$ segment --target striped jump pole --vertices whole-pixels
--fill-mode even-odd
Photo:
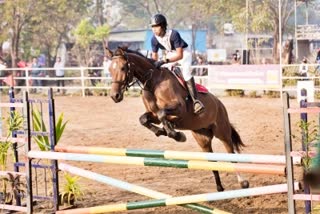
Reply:
[[[59,163],[59,169],[73,174],[93,180],[106,184],[125,190],[132,192],[152,198],[159,199],[168,198],[173,196],[166,194],[159,192],[126,182],[93,172],[69,165],[64,163]],[[198,204],[185,204],[184,207],[193,209],[201,213],[208,214],[229,214],[231,213],[227,212],[217,209],[212,209],[208,207]]]
[[[73,153],[92,154],[103,155],[126,156],[142,157],[157,158],[172,159],[183,160],[191,160],[214,161],[234,162],[251,163],[256,163],[279,164],[286,164],[285,156],[281,155],[268,155],[246,154],[215,153],[197,152],[189,152],[175,151],[167,150],[169,151],[154,150],[132,149],[111,148],[99,147],[72,146],[71,146],[56,146],[54,151],[60,152]],[[293,157],[293,163],[297,165],[301,165],[301,157]]]
[[[177,197],[162,199],[143,201],[135,202],[123,203],[111,205],[98,206],[89,208],[84,208],[69,210],[62,211],[58,211],[57,214],[71,214],[94,213],[105,213],[110,212],[131,210],[138,209],[156,207],[164,206],[179,205],[189,203],[207,202],[212,201],[230,199],[253,196],[281,193],[287,192],[287,184],[279,184],[277,185],[272,185],[268,186],[245,189],[236,190],[221,192],[193,195]],[[299,189],[299,183],[296,181],[295,186],[296,190]]]
[[[81,161],[88,162],[95,162],[117,164],[135,165],[144,166],[156,166],[165,167],[186,168],[193,169],[212,170],[230,172],[244,172],[251,173],[270,174],[285,175],[285,170],[284,166],[278,165],[254,164],[239,163],[219,162],[213,162],[185,160],[169,160],[157,158],[130,157],[115,156],[99,155],[86,154],[66,153],[55,152],[33,151],[29,151],[28,156],[30,158],[32,158],[58,160]]]

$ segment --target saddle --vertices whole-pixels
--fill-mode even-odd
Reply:
[[[183,79],[183,75],[180,68],[178,67],[173,67],[171,70],[171,71],[177,79],[180,84],[187,90],[187,89],[184,78]],[[200,84],[196,83],[195,82],[196,88],[199,94],[200,93],[207,94],[209,92],[207,88],[204,86]]]

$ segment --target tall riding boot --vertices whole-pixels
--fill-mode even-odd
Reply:
[[[195,82],[193,76],[190,80],[186,81],[187,85],[187,88],[190,95],[192,99],[194,107],[194,112],[195,114],[199,114],[204,110],[204,106],[200,100],[198,100],[198,93],[195,84]]]

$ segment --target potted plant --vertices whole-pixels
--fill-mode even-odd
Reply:
[[[41,113],[37,109],[33,109],[32,112],[32,117],[33,127],[35,131],[44,132],[46,132],[47,129],[42,117]],[[56,133],[56,143],[58,143],[63,133],[68,121],[64,122],[64,115],[62,112],[59,116],[57,121],[55,125]],[[49,138],[48,136],[44,136],[40,135],[38,136],[34,136],[33,138],[36,142],[38,146],[41,151],[49,151],[51,147],[50,146]]]
[[[79,179],[81,179],[77,176],[72,176],[68,173],[65,172],[64,175],[65,179],[65,183],[63,187],[63,191],[60,194],[60,198],[59,196],[60,202],[60,204],[63,205],[74,206],[74,202],[75,202],[79,199],[80,199],[83,194],[81,187],[78,182]]]
[[[25,192],[26,184],[22,182],[20,182],[20,176],[22,175],[14,175],[11,173],[7,173],[7,177],[4,177],[0,179],[6,182],[6,184],[9,184],[11,190],[10,192],[6,192],[3,198],[3,202],[6,204],[12,204],[13,200],[14,197],[15,199],[20,196],[24,196]]]

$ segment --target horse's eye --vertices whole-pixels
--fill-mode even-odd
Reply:
[[[128,70],[128,66],[126,65],[125,65],[120,69],[123,71],[127,71]]]

